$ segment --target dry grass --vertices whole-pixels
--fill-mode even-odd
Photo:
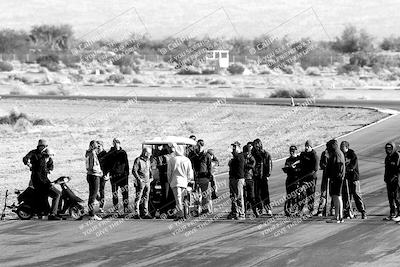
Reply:
[[[222,164],[221,170],[226,170],[229,144],[236,140],[245,143],[258,137],[262,139],[266,149],[270,151],[275,159],[286,155],[289,144],[302,145],[306,139],[312,139],[316,145],[328,139],[353,130],[385,116],[375,111],[356,109],[310,108],[243,105],[232,105],[209,103],[175,103],[171,102],[151,103],[137,103],[133,101],[126,103],[109,101],[27,100],[1,99],[0,103],[3,110],[8,111],[16,106],[29,116],[51,121],[53,125],[39,125],[26,132],[17,132],[8,125],[0,125],[0,154],[4,156],[0,162],[0,176],[4,178],[0,186],[0,192],[9,189],[26,187],[29,180],[29,169],[22,164],[22,157],[31,149],[35,148],[38,138],[46,138],[55,153],[55,169],[51,176],[52,179],[62,175],[72,176],[71,184],[81,197],[87,197],[87,185],[85,175],[84,153],[91,139],[103,140],[107,149],[114,137],[119,137],[123,147],[127,150],[130,163],[139,155],[142,141],[160,135],[175,135],[188,136],[193,133],[206,141],[206,146],[214,149]],[[110,197],[109,184],[106,192]]]

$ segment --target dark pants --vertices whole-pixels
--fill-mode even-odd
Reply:
[[[361,196],[360,183],[359,181],[350,181],[346,179],[343,184],[343,190],[342,195],[343,199],[344,211],[348,213],[350,212],[350,203],[353,196],[354,200],[357,210],[362,213],[365,212],[365,206],[364,204]],[[349,191],[348,193],[347,188],[348,186]]]
[[[329,180],[327,176],[328,175],[323,174],[322,176],[321,185],[321,193],[319,205],[318,209],[318,213],[320,213],[324,215],[325,217],[327,214],[327,210],[328,192],[328,188]],[[334,206],[332,198],[331,200],[330,206],[330,210],[331,212]]]
[[[254,180],[250,179],[246,179],[245,181],[245,207],[247,207],[247,203],[246,202],[249,202],[252,210],[255,215],[257,213],[255,197],[255,193]]]
[[[89,185],[89,195],[88,202],[89,216],[93,216],[94,214],[94,209],[93,205],[96,199],[99,188],[100,178],[99,176],[92,175],[88,174],[87,177],[87,181]]]
[[[100,176],[99,187],[99,193],[96,198],[99,202],[100,204],[100,208],[102,208],[104,207],[105,199],[105,186],[106,182],[104,176],[102,176],[101,178]]]
[[[268,184],[268,180],[266,179],[262,179],[259,177],[254,177],[255,185],[255,196],[257,209],[262,213],[263,210],[271,210],[270,203],[269,191]]]
[[[400,214],[400,209],[399,190],[399,186],[397,182],[391,183],[387,183],[386,182],[388,199],[390,207],[390,214],[393,215],[399,214]]]
[[[306,204],[311,214],[314,210],[315,195],[316,187],[316,179],[312,179],[314,180],[304,181],[300,184],[300,186],[305,188],[306,189],[301,191],[300,203],[300,210],[302,210]]]
[[[121,192],[123,200],[123,205],[125,212],[127,212],[129,204],[128,181],[128,177],[112,177],[111,182],[112,195],[113,205],[116,210],[118,209],[119,198],[118,197],[118,189],[121,189]]]
[[[288,203],[287,207],[290,208],[296,207],[299,204],[297,203],[299,198],[296,194],[295,196],[294,193],[298,187],[298,183],[296,178],[294,178],[288,177],[285,184],[286,188],[287,198]]]

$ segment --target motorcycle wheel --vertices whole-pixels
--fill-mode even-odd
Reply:
[[[80,205],[76,205],[69,208],[69,214],[73,219],[78,220],[82,219],[82,218],[84,215],[84,207]]]
[[[23,204],[17,208],[16,212],[18,216],[21,220],[28,220],[32,218],[33,214],[33,212],[30,206]]]

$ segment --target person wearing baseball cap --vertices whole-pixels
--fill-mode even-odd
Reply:
[[[61,220],[61,218],[57,216],[58,211],[58,207],[61,195],[61,193],[58,189],[53,186],[48,178],[48,174],[54,169],[53,161],[51,156],[48,150],[48,146],[46,140],[40,138],[36,149],[30,151],[23,159],[23,163],[29,167],[31,171],[31,180],[30,182],[40,195],[46,198],[46,202],[48,197],[52,197],[52,202],[50,214],[48,217],[49,220]]]
[[[313,147],[311,140],[307,140],[305,143],[305,149],[300,155],[300,165],[302,169],[301,174],[300,183],[300,187],[304,187],[307,189],[303,191],[302,200],[302,205],[301,210],[303,209],[305,204],[307,203],[308,210],[310,215],[313,215],[314,207],[315,196],[317,177],[317,173],[319,166],[319,160],[317,155]]]

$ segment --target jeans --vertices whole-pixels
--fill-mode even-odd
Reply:
[[[313,213],[314,209],[315,196],[316,186],[316,179],[314,179],[310,181],[303,181],[300,185],[301,187],[305,187],[305,191],[303,188],[300,199],[301,206],[300,204],[300,210],[302,210],[306,204],[310,213]]]
[[[321,193],[320,200],[318,208],[318,213],[325,215],[327,214],[327,210],[326,210],[328,206],[327,204],[328,198],[328,185],[329,183],[327,175],[324,174],[326,173],[323,173],[321,183]],[[334,210],[333,209],[334,204],[333,203],[333,199],[331,199],[330,207],[330,211]]]
[[[231,208],[231,214],[236,217],[243,217],[245,216],[244,211],[245,211],[244,206],[244,191],[245,179],[243,178],[241,179],[230,179],[229,181],[230,191],[230,195],[232,203]]]
[[[55,215],[58,213],[58,209],[59,203],[61,197],[61,193],[58,189],[53,186],[49,187],[48,196],[52,198],[51,213],[51,214]]]
[[[176,216],[179,218],[183,218],[184,217],[183,208],[183,198],[182,193],[185,188],[181,187],[173,187],[172,189],[176,203],[176,208],[177,212]]]
[[[94,209],[93,205],[96,199],[99,188],[100,178],[99,176],[92,175],[88,174],[87,177],[87,181],[89,185],[89,193],[88,204],[89,216],[93,216],[94,214]]]
[[[248,201],[254,214],[257,214],[256,203],[255,199],[254,182],[252,179],[246,179],[245,182],[245,196],[246,202]],[[245,204],[246,206],[246,203]]]
[[[359,181],[354,181],[344,180],[342,198],[343,196],[344,209],[345,213],[350,211],[350,205],[351,199],[353,196],[356,206],[357,210],[362,213],[365,212],[365,206],[364,204],[361,196],[360,183]],[[347,192],[347,185],[349,189],[349,192]]]
[[[137,215],[140,215],[140,204],[143,204],[144,212],[145,215],[148,215],[148,209],[150,190],[150,181],[146,182],[140,180],[139,179],[138,184],[135,188],[136,189],[135,206],[135,211]]]
[[[120,187],[121,191],[123,200],[123,205],[125,212],[128,212],[129,201],[128,196],[129,198],[128,187],[128,177],[122,177],[118,179],[111,179],[111,183],[112,195],[113,205],[115,209],[118,209],[118,202],[119,204],[118,195],[118,190]]]
[[[210,185],[210,180],[207,178],[198,178],[198,183],[202,197],[202,201],[201,206],[202,204],[202,210],[211,211],[212,207],[211,193],[212,191]]]
[[[100,204],[100,208],[102,208],[104,207],[105,199],[105,185],[106,181],[103,175],[101,178],[100,176],[99,187],[99,193],[96,198],[99,202]]]
[[[268,180],[267,179],[263,179],[260,177],[254,177],[255,185],[255,196],[257,204],[256,204],[259,211],[262,213],[263,210],[271,210],[269,192],[268,184]]]
[[[393,183],[387,183],[386,182],[388,199],[390,207],[390,214],[393,215],[399,214],[400,214],[400,210],[399,191],[399,186],[397,182],[397,181]]]

